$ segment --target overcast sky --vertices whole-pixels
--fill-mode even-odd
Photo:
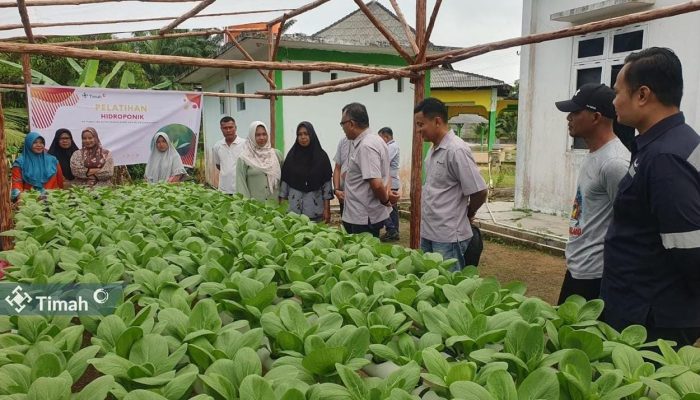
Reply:
[[[522,0],[496,0],[492,1],[474,0],[443,0],[431,39],[434,44],[446,46],[465,47],[515,37],[521,36]],[[519,77],[519,48],[512,48],[483,55],[455,64],[456,69],[488,76],[503,80],[511,84]],[[299,32],[311,34],[329,25],[352,11],[357,10],[357,6],[353,0],[332,0],[327,4],[297,17],[297,21],[290,30],[290,33]],[[410,25],[415,26],[415,0],[398,0],[399,5]],[[389,0],[379,0],[388,9],[393,10]],[[428,0],[428,19],[435,1]]]

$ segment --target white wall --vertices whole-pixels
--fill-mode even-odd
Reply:
[[[205,141],[205,151],[206,177],[208,182],[214,186],[218,186],[218,172],[211,161],[211,147],[223,137],[220,128],[219,122],[221,118],[228,115],[234,118],[238,129],[237,134],[244,139],[248,136],[249,125],[257,119],[269,125],[270,114],[269,109],[269,99],[245,99],[245,111],[238,111],[237,98],[223,98],[224,110],[222,114],[221,105],[222,98],[205,96],[202,121]],[[221,92],[232,93],[236,91],[236,85],[243,81],[246,93],[253,93],[259,90],[269,90],[268,84],[256,70],[222,70],[218,71],[202,84],[203,91],[210,92]]]
[[[569,213],[573,199],[578,172],[586,152],[579,150],[571,150],[567,130],[566,114],[558,111],[554,106],[554,102],[572,97],[572,57],[574,38],[567,38],[523,47],[521,53],[521,76],[520,85],[517,166],[515,199],[516,207],[548,212]],[[670,47],[677,53],[683,64],[685,91],[681,109],[685,112],[687,122],[696,129],[700,130],[700,49],[695,38],[700,37],[700,12],[649,22],[646,34],[646,46]],[[523,35],[552,31],[571,26],[570,23],[551,21],[550,15],[557,12],[594,3],[596,0],[572,0],[565,2],[525,0],[523,6]],[[685,0],[657,0],[653,7],[658,8],[680,3]]]
[[[296,139],[296,128],[299,122],[306,120],[313,124],[323,147],[331,159],[335,156],[338,141],[345,135],[340,126],[342,106],[352,102],[358,102],[367,106],[370,122],[370,129],[375,133],[384,126],[390,126],[394,133],[394,139],[399,143],[401,151],[401,170],[402,190],[404,197],[409,195],[413,112],[413,85],[404,77],[404,91],[398,94],[396,79],[380,82],[380,92],[374,92],[373,84],[346,92],[336,92],[314,97],[300,97],[292,96],[284,97],[283,109],[285,154],[291,147]],[[283,87],[288,88],[302,85],[302,72],[283,71]],[[319,72],[311,72],[311,83],[330,80],[330,73]],[[338,79],[354,76],[354,73],[337,71]]]

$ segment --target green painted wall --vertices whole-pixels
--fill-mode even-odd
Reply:
[[[275,102],[275,147],[283,153],[285,153],[284,140],[284,114],[283,110],[284,104],[284,96],[277,96]],[[275,83],[277,90],[283,89],[283,78],[282,71],[278,70],[275,70],[274,77]]]
[[[400,56],[387,54],[365,53],[356,53],[326,50],[311,49],[280,48],[278,52],[278,61],[284,60],[305,61],[315,61],[338,62],[348,63],[362,65],[376,64],[390,66],[405,66],[408,64]]]

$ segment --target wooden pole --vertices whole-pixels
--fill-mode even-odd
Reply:
[[[378,75],[376,76],[367,76],[360,80],[353,82],[340,85],[330,86],[307,90],[296,89],[292,90],[292,89],[269,91],[258,91],[257,94],[275,96],[315,96],[327,93],[346,91],[350,90],[384,80],[392,79],[391,77]]]
[[[269,115],[270,127],[270,139],[272,147],[276,149],[276,128],[277,124],[276,117],[276,96],[270,96],[269,101],[270,117]],[[268,25],[268,61],[274,62],[277,42],[273,32],[274,25]],[[276,90],[276,85],[274,79],[274,70],[269,70],[267,76],[270,90]],[[276,36],[281,36],[281,25]]]
[[[427,30],[425,35],[425,39],[422,43],[419,54],[416,58],[424,61],[425,61],[424,57],[430,42],[430,39],[435,23],[442,1],[443,0],[436,0],[430,19]]]
[[[0,233],[12,229],[13,225],[10,197],[11,184],[9,179],[10,173],[6,156],[6,144],[4,122],[4,111],[2,105],[2,96],[0,93]],[[10,250],[13,246],[12,237],[0,237],[0,249],[5,250]]]
[[[169,17],[157,17],[130,19],[114,20],[80,21],[71,21],[44,23],[35,23],[31,24],[31,28],[60,27],[64,26],[87,25],[97,25],[121,23],[145,22],[171,20],[177,18],[177,16],[171,16]],[[217,13],[205,13],[192,16],[191,18],[199,18],[225,16],[256,14],[287,11],[290,9],[271,9],[269,10],[247,11]],[[4,25],[0,25],[0,31],[5,30],[9,30],[23,28],[23,24],[6,24]],[[151,28],[146,31],[152,30]]]
[[[140,42],[152,40],[158,40],[183,37],[209,36],[224,33],[224,31],[218,30],[208,30],[206,31],[197,31],[177,33],[161,35],[140,36],[127,38],[111,39],[84,41],[73,41],[48,43],[55,46],[95,46],[116,44],[121,43]]]
[[[423,150],[423,139],[416,127],[414,120],[413,129],[412,156],[411,170],[410,207],[411,216],[410,227],[410,247],[417,250],[420,246],[421,198],[422,194],[422,172]],[[427,0],[416,0],[416,36],[419,48],[427,47],[426,26]],[[421,75],[420,77],[414,80],[414,105],[416,105],[424,99],[425,95],[425,75]],[[423,53],[422,58],[416,59],[416,63],[424,63],[425,52]]]
[[[497,50],[548,41],[616,28],[634,24],[678,15],[693,12],[700,10],[700,0],[694,0],[685,3],[622,16],[575,26],[555,31],[541,33],[499,41],[441,53],[432,56],[428,62],[413,65],[407,68],[417,70],[425,70],[446,63],[453,63]]]
[[[215,0],[203,0],[191,10],[176,19],[164,27],[159,30],[159,35],[162,35],[168,33],[185,21],[190,18],[196,15],[205,8],[212,4]]]
[[[31,28],[31,24],[29,19],[26,5],[24,0],[17,0],[17,5],[18,9],[21,19],[25,34],[29,43],[34,43],[34,39],[33,34]]]
[[[227,31],[226,33],[231,41],[234,45],[243,55],[248,61],[255,61],[251,55],[244,49],[236,39],[234,35]],[[274,81],[271,80],[269,76],[260,69],[256,70],[261,74],[264,79],[272,86],[274,86]]]
[[[286,24],[287,19],[283,16],[282,20],[279,23],[279,28],[275,37],[274,43],[271,56],[270,57],[269,61],[275,61],[278,53],[280,41],[283,34],[282,30],[284,27],[285,22]],[[275,26],[273,25],[268,25],[268,27]]]
[[[303,6],[286,13],[282,16],[274,19],[267,24],[269,25],[273,25],[278,23],[282,21],[283,19],[288,20],[296,16],[306,12],[315,8],[328,2],[330,0],[317,0]]]
[[[390,0],[391,4],[394,9],[397,16],[401,22],[403,26],[407,39],[411,45],[412,48],[415,55],[418,55],[419,51],[420,51],[418,47],[414,37],[404,15],[401,10],[396,0]]]
[[[25,87],[29,87],[32,83],[31,66],[31,62],[29,54],[21,54],[21,60],[23,75],[23,79]],[[27,95],[26,102],[27,110],[29,110],[29,98]]]
[[[133,1],[131,0],[26,0],[26,6],[51,6],[74,5],[93,4],[110,2]],[[193,0],[139,0],[145,2],[152,2],[156,3],[159,2],[170,3],[189,2]],[[9,8],[14,7],[17,5],[16,1],[9,1],[7,2],[0,2],[0,8]]]
[[[413,59],[403,48],[393,36],[387,29],[384,24],[375,17],[369,8],[365,4],[363,0],[354,0],[358,6],[371,22],[388,41],[394,49],[398,52],[400,56],[406,60],[409,65],[413,63]]]
[[[412,72],[405,69],[388,68],[364,66],[335,62],[289,63],[283,62],[228,60],[175,56],[137,54],[119,51],[92,50],[42,44],[36,44],[0,42],[0,52],[40,54],[62,57],[71,57],[81,59],[92,59],[141,63],[164,64],[176,64],[201,67],[242,69],[269,69],[303,71],[320,71],[327,72],[335,70],[354,72],[367,74],[386,75],[393,78],[411,76]]]
[[[204,96],[213,97],[234,98],[257,99],[267,99],[268,96],[257,94],[232,93],[207,92],[199,92]]]

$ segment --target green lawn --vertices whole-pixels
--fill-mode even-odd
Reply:
[[[502,167],[494,167],[491,172],[493,181],[494,187],[499,188],[511,188],[515,186],[515,165],[509,164],[502,164]],[[480,171],[482,176],[487,183],[489,182],[489,176],[488,167],[480,167]]]

